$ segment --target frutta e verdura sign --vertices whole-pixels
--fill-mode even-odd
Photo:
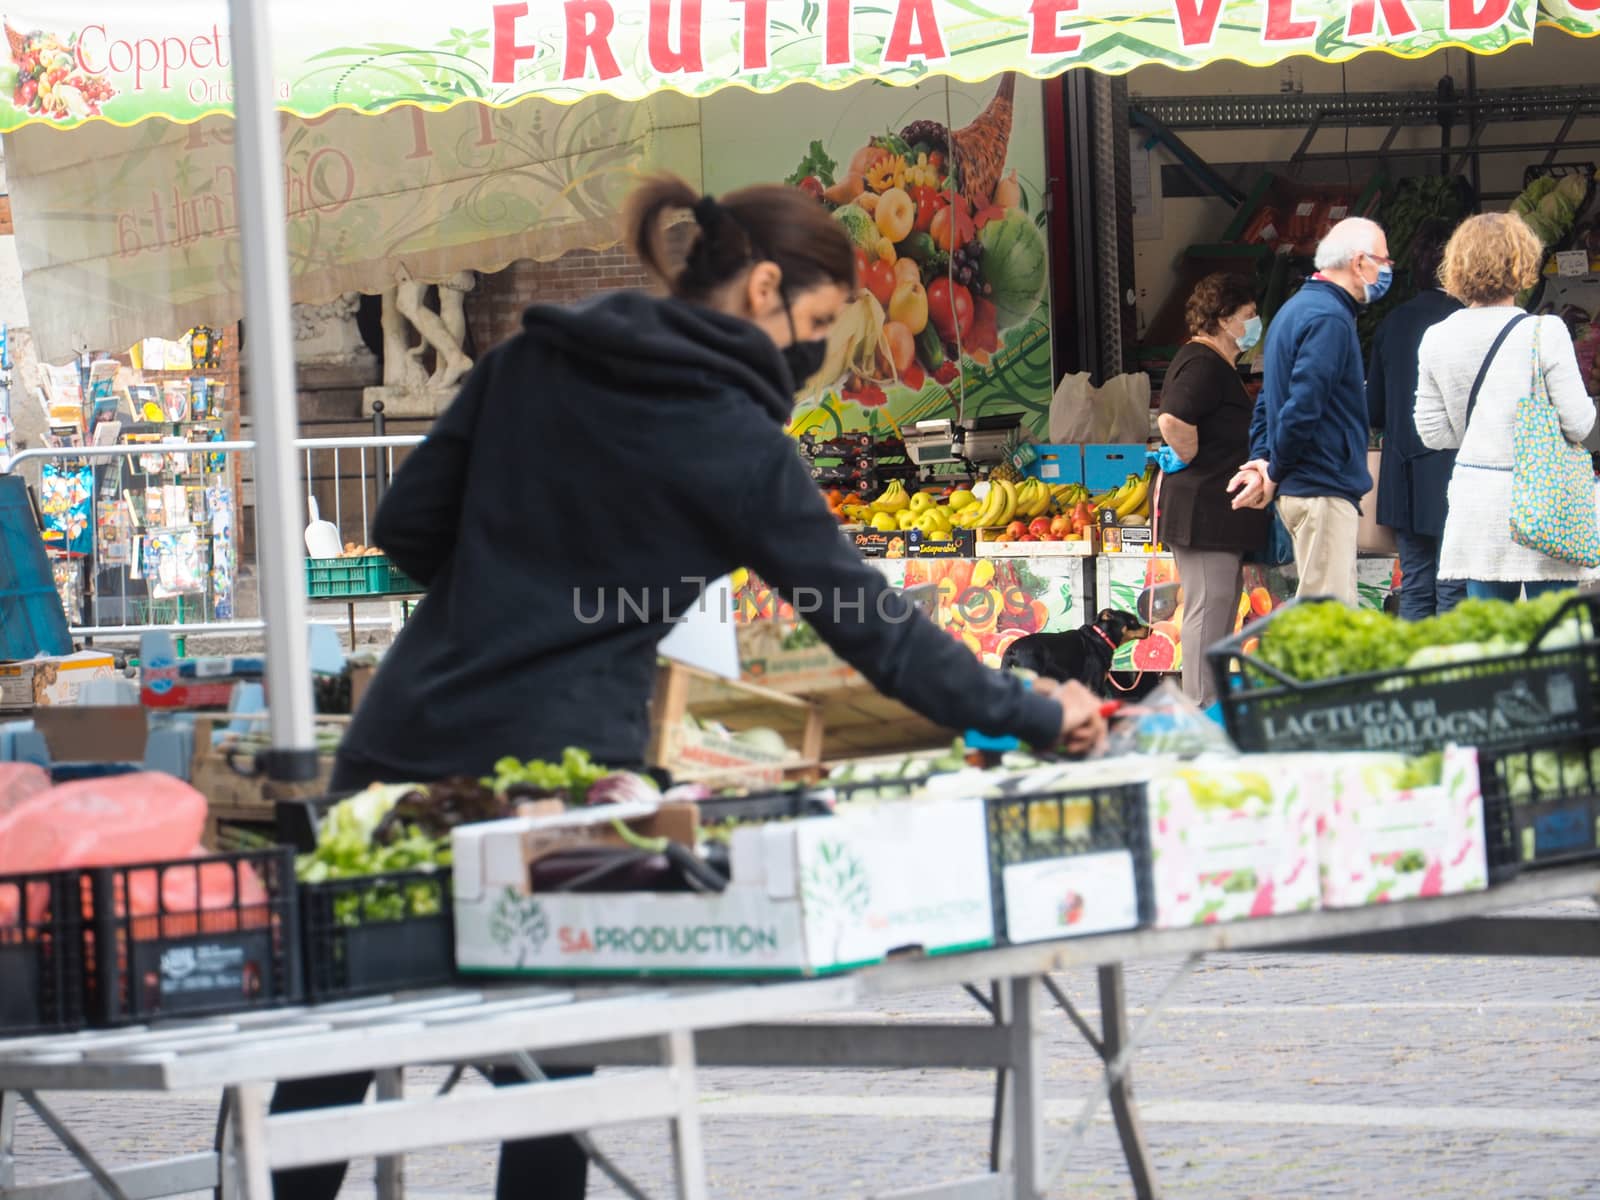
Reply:
[[[1413,58],[1450,45],[1488,54],[1532,40],[1540,24],[1584,37],[1600,33],[1600,0],[801,0],[525,0],[433,6],[356,0],[337,5],[275,3],[271,8],[276,102],[284,110],[309,118],[338,107],[377,112],[403,103],[436,108],[467,100],[502,106],[537,97],[566,104],[599,92],[630,100],[668,89],[699,97],[730,85],[767,93],[799,81],[835,89],[873,78],[907,84],[937,73],[978,81],[1010,71],[1045,79],[1077,66],[1118,74],[1152,62],[1186,70],[1224,59],[1263,66],[1297,54],[1338,62],[1373,49]],[[34,121],[71,126],[98,118],[126,125],[158,114],[183,123],[232,109],[232,48],[226,0],[137,5],[120,0],[30,0],[6,10],[12,104],[0,113],[0,132]]]

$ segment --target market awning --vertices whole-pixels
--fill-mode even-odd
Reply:
[[[473,103],[434,113],[410,107],[372,116],[338,110],[316,119],[284,117],[285,169],[292,294],[298,302],[321,303],[349,291],[376,293],[393,286],[399,270],[418,280],[439,280],[463,269],[496,270],[516,259],[551,259],[577,248],[603,248],[617,240],[616,209],[640,170],[666,165],[692,178],[699,172],[698,104],[682,96],[663,94],[635,104],[597,94],[570,106],[537,99],[504,111]],[[97,121],[69,132],[31,125],[6,136],[6,162],[34,339],[46,360],[61,360],[77,350],[119,348],[153,332],[168,335],[200,323],[219,326],[242,316],[239,227],[231,118],[210,115],[187,127],[156,119],[125,130]]]
[[[1600,35],[1600,0],[524,0],[427,6],[380,0],[272,0],[277,106],[302,118],[341,107],[371,114],[406,105],[440,108],[473,101],[506,108],[534,97],[566,104],[600,93],[632,101],[668,89],[699,97],[729,86],[767,93],[801,81],[832,89],[872,78],[904,83],[937,73],[975,82],[1009,70],[1044,78],[1078,66],[1122,73],[1152,62],[1186,70],[1224,59],[1262,66],[1299,54],[1337,62],[1373,50],[1414,58],[1448,46],[1489,54],[1532,39],[1541,24],[1581,36]],[[231,46],[225,0],[173,0],[160,4],[107,4],[102,0],[26,0],[6,11],[10,56],[0,133],[34,122],[63,127],[97,119],[124,126],[158,115],[183,124],[231,111]]]
[[[800,81],[834,90],[872,79],[907,85],[939,74],[972,82],[1011,70],[1043,78],[1077,66],[1118,73],[1151,63],[1190,69],[1226,58],[1260,66],[1297,54],[1335,62],[1369,50],[1414,57],[1451,45],[1489,54],[1531,40],[1540,24],[1581,36],[1600,35],[1600,0],[702,0],[526,0],[424,9],[377,0],[272,0],[278,105],[284,115],[292,296],[303,303],[392,286],[398,268],[421,281],[614,243],[617,204],[638,171],[665,165],[693,178],[700,174],[698,98],[731,86],[770,93]],[[232,54],[226,0],[107,6],[82,0],[35,0],[5,12],[8,58],[0,70],[0,119],[34,335],[45,357],[126,344],[149,332],[231,322],[242,310],[231,138]]]

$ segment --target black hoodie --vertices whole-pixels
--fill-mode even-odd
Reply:
[[[709,582],[745,565],[793,602],[795,589],[817,589],[824,601],[808,618],[826,643],[880,689],[945,727],[1015,735],[1036,746],[1053,745],[1060,733],[1060,706],[983,665],[909,605],[845,541],[784,428],[792,409],[793,380],[775,345],[759,327],[705,307],[636,293],[614,293],[573,307],[537,306],[526,311],[523,332],[483,357],[429,437],[406,459],[377,514],[374,541],[428,592],[387,655],[342,744],[340,785],[487,774],[501,756],[552,758],[568,745],[587,748],[600,763],[637,764],[644,759],[658,643]]]

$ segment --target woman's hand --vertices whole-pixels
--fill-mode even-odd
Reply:
[[[1039,694],[1052,697],[1060,704],[1062,711],[1061,744],[1064,749],[1073,754],[1084,754],[1096,748],[1104,738],[1106,731],[1105,719],[1101,714],[1102,700],[1079,681],[1070,681],[1062,685],[1041,677],[1033,682],[1033,687]]]

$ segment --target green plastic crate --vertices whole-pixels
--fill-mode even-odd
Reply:
[[[338,597],[365,596],[383,593],[388,581],[388,559],[381,554],[358,557],[319,559],[306,559],[306,593],[311,597]]]
[[[306,560],[306,578],[307,596],[314,598],[346,598],[420,593],[424,590],[381,554],[357,557]]]

